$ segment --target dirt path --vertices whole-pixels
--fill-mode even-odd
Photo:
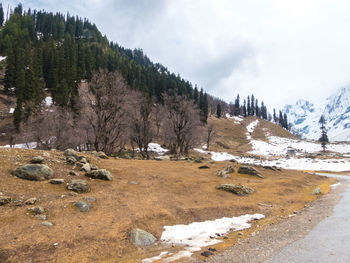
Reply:
[[[339,237],[342,227],[338,228],[333,232],[334,225],[340,222],[332,215],[334,206],[335,208],[334,214],[338,216],[337,209],[341,213],[346,214],[349,219],[349,214],[350,207],[348,206],[346,211],[342,209],[350,199],[349,181],[341,179],[341,184],[329,193],[311,204],[295,216],[284,220],[277,224],[271,225],[247,239],[242,240],[242,241],[224,252],[202,260],[194,259],[190,260],[197,263],[202,262],[218,263],[237,262],[300,262],[336,262],[349,262],[342,260],[346,255],[349,260],[349,250],[344,248],[344,246],[349,246],[349,234],[347,231],[347,243],[344,245],[344,239]],[[337,261],[339,251],[336,247],[341,244],[341,250],[344,249],[347,254],[339,255],[341,260]],[[331,241],[337,239],[336,243],[326,245],[335,250],[324,248],[326,241]],[[320,236],[319,234],[329,227],[326,235],[322,235],[322,239],[316,242]],[[346,225],[346,219],[343,219],[341,224]],[[322,261],[321,259],[326,254],[329,256]],[[344,191],[344,197],[340,196]],[[348,224],[346,228],[350,232]],[[330,231],[335,235],[330,235]],[[312,249],[312,253],[307,252]],[[306,256],[310,257],[306,260]],[[316,232],[313,232],[314,227]]]

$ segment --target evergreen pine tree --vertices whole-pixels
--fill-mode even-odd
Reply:
[[[327,143],[329,142],[327,134],[327,130],[325,126],[326,125],[326,121],[324,116],[323,114],[320,118],[319,122],[321,131],[321,138],[320,136],[319,140],[321,143],[321,147],[322,145],[323,152],[325,152],[326,146]]]
[[[203,108],[204,102],[203,93],[203,89],[200,90],[199,103],[199,109],[202,110]]]
[[[3,7],[1,2],[0,5],[0,26],[2,26],[4,22],[4,12]]]
[[[17,104],[13,114],[14,121],[14,125],[16,129],[17,133],[20,129],[20,125],[22,118],[22,99],[20,98],[18,99],[17,100]]]
[[[217,118],[220,118],[221,116],[221,105],[219,104],[217,104],[217,108],[216,112]]]
[[[280,126],[284,127],[284,121],[282,112],[280,109],[279,114],[279,122]]]
[[[198,100],[199,98],[198,89],[196,85],[193,93],[193,97],[195,104],[199,105],[198,104]]]
[[[243,111],[244,118],[245,117],[247,117],[247,113],[246,100],[244,100]]]
[[[260,118],[261,116],[260,109],[258,105],[258,99],[256,99],[255,102],[255,112],[257,117]]]
[[[234,110],[234,115],[236,116],[240,115],[240,98],[238,93],[236,100],[235,99]]]
[[[254,104],[255,100],[254,95],[251,95],[251,116],[254,116],[255,114],[255,102]]]
[[[283,118],[283,122],[284,126],[283,127],[288,130],[289,130],[289,126],[288,122],[287,115],[288,114],[284,113]]]
[[[278,120],[278,118],[277,117],[275,107],[273,110],[273,119],[276,124]]]
[[[250,116],[251,116],[251,106],[250,101],[250,97],[248,94],[247,101],[247,115]]]
[[[203,121],[205,123],[207,123],[208,115],[208,96],[206,92],[205,91],[203,98],[203,118],[204,116]]]

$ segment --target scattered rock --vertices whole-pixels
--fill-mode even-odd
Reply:
[[[88,163],[87,159],[85,157],[81,157],[83,158],[80,158],[80,162],[84,164]]]
[[[45,221],[40,223],[42,226],[50,227],[53,227],[53,223],[48,221]]]
[[[129,184],[138,185],[139,183],[135,181],[129,181]]]
[[[35,215],[43,214],[45,213],[45,209],[43,207],[39,206],[36,207],[28,208],[29,209],[27,210]]]
[[[40,156],[36,156],[32,158],[30,162],[33,164],[43,164],[45,161],[44,157]]]
[[[70,190],[74,191],[78,193],[82,193],[89,192],[90,190],[90,188],[86,180],[80,179],[74,179],[69,183],[67,185],[67,189]]]
[[[43,157],[48,158],[51,156],[48,152],[44,152],[43,155]]]
[[[40,220],[46,220],[47,218],[45,214],[39,214],[35,215],[35,219],[36,218]]]
[[[240,196],[244,196],[252,193],[255,191],[251,188],[246,186],[244,186],[240,184],[224,184],[217,187],[216,188],[216,189],[225,191],[233,193]]]
[[[97,151],[96,156],[102,159],[108,159],[108,157],[104,152],[100,151],[101,152],[98,152]]]
[[[98,170],[99,168],[98,167],[94,165],[90,165],[91,170]]]
[[[322,194],[321,188],[319,187],[317,187],[312,193],[312,195],[318,195]]]
[[[168,155],[164,155],[162,156],[158,156],[154,157],[154,159],[160,161],[164,160],[168,160],[169,161],[170,160],[170,156]]]
[[[207,169],[211,168],[207,165],[203,165],[198,167],[200,169]]]
[[[85,163],[85,165],[84,163],[80,170],[86,172],[86,173],[90,173],[91,171],[91,167],[89,163]]]
[[[255,168],[248,166],[242,166],[238,169],[238,173],[242,174],[246,174],[256,176],[260,178],[264,178]]]
[[[208,248],[208,250],[212,252],[216,252],[217,250],[214,248]]]
[[[205,257],[210,257],[208,256],[215,255],[210,251],[205,251],[200,254]]]
[[[262,166],[262,168],[274,171],[279,171],[282,169],[275,167],[277,166]]]
[[[202,160],[200,159],[196,159],[195,158],[194,163],[202,163]]]
[[[227,178],[231,177],[229,175],[230,173],[234,173],[235,171],[233,167],[231,166],[226,167],[225,169],[221,170],[218,172],[218,176],[222,177],[223,178]]]
[[[72,169],[69,173],[69,175],[74,176],[79,176],[79,173],[73,170]]]
[[[51,179],[49,182],[52,184],[63,184],[64,183],[64,179],[60,179],[56,178],[55,179]]]
[[[43,164],[28,164],[20,167],[13,171],[13,175],[23,179],[37,181],[41,181],[52,178],[53,177],[53,173],[52,169],[47,166]]]
[[[3,205],[10,203],[12,201],[11,197],[1,195],[0,198],[0,206]]]
[[[141,229],[135,228],[137,229],[134,229],[129,232],[130,240],[133,245],[140,246],[145,246],[152,245],[156,240],[156,238],[151,234]]]
[[[68,157],[68,156],[72,156],[76,158],[78,157],[78,154],[75,150],[71,149],[67,149],[64,151],[64,155]]]
[[[77,209],[81,212],[88,212],[90,210],[91,206],[91,204],[87,202],[83,201],[79,201],[75,203],[74,206],[78,208]]]
[[[98,169],[100,170],[95,170],[90,172],[86,174],[86,176],[94,179],[109,180],[109,181],[112,180],[113,177],[110,172],[105,169]]]
[[[73,165],[76,164],[77,161],[75,157],[73,156],[67,156],[66,159],[66,163],[69,164]]]
[[[34,197],[32,198],[30,198],[27,200],[25,202],[26,205],[32,205],[36,203],[37,201],[38,200]]]
[[[85,200],[87,200],[89,202],[95,202],[96,200],[96,198],[92,197],[86,197]]]

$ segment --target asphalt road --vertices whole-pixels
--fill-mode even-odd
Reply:
[[[292,243],[281,250],[265,263],[295,263],[299,262],[338,263],[346,263],[350,262],[350,190],[349,181],[350,177],[343,176],[339,178],[346,179],[347,186],[341,195],[341,197],[338,204],[334,207],[333,214],[323,220],[303,238],[297,241]]]

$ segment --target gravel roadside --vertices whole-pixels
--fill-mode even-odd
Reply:
[[[198,263],[205,262],[214,263],[243,262],[250,263],[263,262],[269,259],[276,253],[286,246],[302,238],[308,233],[321,221],[332,214],[334,206],[338,203],[341,194],[349,183],[344,180],[338,180],[342,183],[338,187],[334,189],[328,194],[320,198],[291,218],[284,219],[278,223],[269,226],[249,238],[242,240],[234,246],[209,258],[203,259],[193,258],[189,260],[189,262]]]

